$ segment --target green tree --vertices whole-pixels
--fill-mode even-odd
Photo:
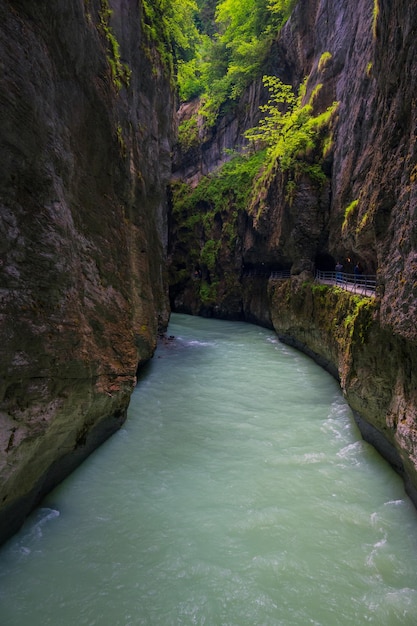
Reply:
[[[216,10],[217,0],[197,0],[198,10],[199,8],[198,14],[196,18],[196,22],[198,30],[203,34],[210,36],[214,35],[216,31],[215,20],[215,14]]]
[[[229,100],[237,99],[249,83],[259,74],[273,39],[290,14],[297,0],[220,0],[216,3],[212,0],[197,0],[200,12],[196,20],[199,25],[201,39],[195,50],[194,57],[185,60],[180,69],[178,76],[180,95],[184,100],[204,93],[204,102],[203,113],[214,118],[222,104]]]
[[[197,4],[195,0],[159,0],[161,15],[171,44],[176,56],[180,58],[186,58],[193,55],[195,47],[199,40],[199,36],[196,25],[195,20],[198,10]]]
[[[156,46],[160,54],[162,62],[174,72],[180,60],[188,60],[194,57],[196,48],[200,41],[200,37],[195,20],[198,10],[196,0],[142,0],[143,12],[142,24],[144,36]]]
[[[259,107],[265,114],[257,126],[247,131],[245,136],[256,145],[266,146],[268,161],[272,164],[278,162],[281,170],[305,166],[305,157],[308,152],[313,150],[317,147],[320,131],[328,125],[333,114],[337,107],[337,103],[333,103],[325,112],[319,115],[313,115],[313,101],[303,103],[306,92],[306,80],[301,84],[297,96],[290,85],[284,84],[279,78],[272,76],[264,76],[263,80],[270,93],[270,98],[267,104]]]
[[[269,0],[268,5],[269,10],[275,15],[276,24],[278,24],[281,26],[286,22],[289,16],[296,4],[297,0]]]

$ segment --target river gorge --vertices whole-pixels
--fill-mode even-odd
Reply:
[[[85,625],[146,626],[206,624],[299,626],[307,624],[338,625],[413,626],[417,612],[417,575],[415,564],[417,545],[417,516],[398,476],[362,438],[336,381],[302,353],[277,341],[276,333],[247,324],[174,315],[169,327],[169,337],[161,343],[133,393],[125,426],[50,494],[20,532],[0,551],[0,616],[7,626]]]
[[[413,624],[417,613],[415,580],[417,480],[417,11],[409,0],[358,0],[353,11],[348,0],[38,0],[0,0],[0,467],[1,617],[9,625],[57,623],[114,624],[226,623],[237,624]],[[371,294],[354,294],[315,280],[316,272],[334,271],[336,264],[351,276],[360,266],[376,285]],[[192,68],[199,87],[184,95],[184,68]]]

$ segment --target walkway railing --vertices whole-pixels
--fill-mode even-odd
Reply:
[[[359,275],[330,271],[322,271],[316,270],[316,280],[321,283],[335,285],[354,293],[359,293],[362,295],[375,295],[376,287],[376,275]]]
[[[288,269],[289,270],[285,270],[275,271],[271,272],[270,277],[272,279],[286,279],[290,278],[291,274],[290,270]]]
[[[376,275],[359,275],[333,271],[324,271],[316,270],[315,280],[323,284],[334,285],[354,293],[369,296],[374,296],[376,291]],[[269,271],[262,268],[254,268],[244,272],[244,277],[259,277],[277,280],[284,280],[290,278],[291,274],[290,270]]]

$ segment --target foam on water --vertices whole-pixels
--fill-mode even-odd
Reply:
[[[23,527],[19,535],[19,542],[15,545],[21,553],[27,555],[31,553],[32,549],[36,548],[43,536],[44,528],[45,524],[59,517],[60,513],[58,510],[47,508],[43,508],[41,507],[35,511],[30,520],[30,522]]]

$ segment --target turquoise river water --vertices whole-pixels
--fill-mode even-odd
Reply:
[[[137,383],[125,425],[45,500],[20,532],[0,550],[0,625],[5,626],[189,626],[315,626],[417,625],[417,515],[397,475],[361,437],[336,381],[304,355],[280,343],[273,332],[247,324],[172,315],[169,333],[175,337],[163,343]]]

